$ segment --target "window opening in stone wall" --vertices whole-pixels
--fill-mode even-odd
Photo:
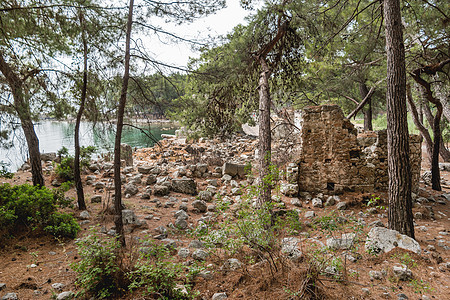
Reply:
[[[331,182],[327,182],[327,190],[332,191],[334,191],[335,187],[335,183]]]
[[[349,152],[351,160],[353,158],[358,158],[360,157],[360,153],[359,150],[352,150]]]

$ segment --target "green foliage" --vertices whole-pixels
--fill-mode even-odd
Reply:
[[[65,182],[74,180],[74,156],[69,155],[67,147],[62,147],[57,153],[61,160],[61,162],[55,167],[55,172],[59,179],[63,180]],[[81,146],[80,149],[80,167],[86,167],[88,166],[92,156],[97,150],[95,146]]]
[[[420,294],[424,294],[430,292],[432,292],[434,289],[430,287],[429,283],[426,282],[421,279],[420,280],[416,279],[412,279],[409,283],[409,285],[413,288],[415,293]]]
[[[123,292],[143,289],[143,295],[159,299],[190,299],[196,295],[189,296],[177,288],[177,283],[189,281],[198,271],[197,266],[190,267],[186,276],[184,272],[185,266],[170,261],[170,252],[165,245],[160,245],[153,242],[146,242],[147,246],[139,250],[139,254],[135,253],[133,249],[126,260],[130,265],[123,264],[125,254],[120,249],[120,244],[115,237],[99,236],[93,228],[89,235],[76,242],[81,261],[70,265],[78,274],[77,283],[82,289],[79,296],[90,295],[98,299],[111,298]],[[138,260],[131,259],[138,254]]]
[[[55,212],[50,217],[47,223],[48,225],[43,230],[57,237],[76,238],[77,234],[81,229],[79,225],[73,217],[72,215],[63,213]]]
[[[0,161],[0,178],[6,178],[10,179],[13,178],[14,174],[14,173],[9,172],[7,168],[5,163],[2,162],[4,161]]]
[[[81,239],[76,242],[80,259],[81,260],[70,265],[79,274],[76,282],[82,289],[79,296],[82,296],[86,293],[92,294],[96,299],[102,299],[107,298],[118,292],[120,285],[119,276],[121,271],[119,267],[118,254],[120,244],[117,239],[109,237],[100,238],[93,229],[90,234]]]
[[[75,237],[80,228],[72,216],[67,214],[61,214],[57,212],[58,205],[68,205],[62,192],[55,190],[51,190],[45,187],[41,187],[31,186],[27,184],[14,186],[8,184],[0,185],[0,226],[7,229],[12,229],[19,225],[25,225],[34,229],[40,228],[56,236]]]
[[[180,290],[176,288],[176,284],[183,276],[184,265],[174,263],[167,260],[170,255],[169,249],[164,245],[159,245],[154,242],[151,242],[149,248],[146,248],[146,254],[142,254],[135,265],[133,271],[128,273],[127,275],[130,281],[129,289],[132,290],[144,287],[145,289],[144,295],[154,297],[158,297],[158,299],[186,299],[190,298]]]

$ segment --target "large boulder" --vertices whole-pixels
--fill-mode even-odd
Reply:
[[[175,192],[192,195],[197,195],[197,187],[196,182],[192,179],[186,178],[182,178],[180,179],[173,179],[172,182],[172,190]]]
[[[132,196],[136,195],[139,191],[137,186],[133,183],[129,183],[124,186],[124,194],[126,195],[128,194]]]
[[[222,173],[223,175],[228,174],[226,175],[234,176],[245,177],[246,174],[245,169],[245,165],[241,164],[232,163],[228,162],[225,162],[222,168]]]
[[[41,153],[40,156],[42,161],[55,161],[57,157],[57,154],[55,152],[52,152],[48,153]]]
[[[421,249],[419,243],[413,239],[405,235],[401,234],[397,231],[388,229],[383,227],[373,227],[370,231],[366,240],[365,247],[367,251],[372,251],[378,253],[382,251],[386,253],[397,247],[414,252],[420,255]]]

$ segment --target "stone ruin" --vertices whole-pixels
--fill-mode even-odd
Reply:
[[[291,183],[297,183],[300,192],[337,194],[347,191],[370,193],[378,191],[386,191],[388,187],[387,135],[385,130],[374,132],[365,132],[358,134],[357,130],[351,122],[345,118],[341,109],[335,105],[326,105],[305,108],[302,117],[299,128],[300,132],[300,140],[298,150],[293,152],[293,163],[287,165],[287,180]],[[418,135],[410,135],[410,156],[412,176],[412,191],[417,192],[421,166],[421,146],[422,138]]]

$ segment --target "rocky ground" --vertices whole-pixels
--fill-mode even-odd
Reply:
[[[254,184],[254,176],[247,176],[251,161],[255,167],[254,155],[257,140],[244,137],[236,137],[229,141],[205,140],[190,144],[181,139],[170,139],[163,141],[161,147],[136,150],[133,155],[133,165],[123,168],[124,217],[128,247],[145,249],[145,241],[149,239],[171,247],[174,261],[190,265],[194,264],[204,267],[196,278],[193,290],[199,291],[200,299],[306,299],[308,294],[327,299],[450,299],[450,254],[449,250],[450,208],[450,190],[445,183],[450,177],[448,170],[442,170],[445,192],[434,192],[424,181],[414,200],[416,242],[386,229],[387,222],[386,193],[362,194],[351,192],[340,195],[297,193],[295,182],[295,165],[286,164],[280,169],[287,170],[279,189],[274,190],[275,211],[291,212],[299,218],[299,226],[277,232],[278,239],[273,251],[258,251],[248,243],[235,252],[224,251],[218,243],[213,249],[207,246],[208,236],[194,234],[201,231],[220,233],[224,227],[219,224],[238,224],[237,214],[243,209],[242,203],[248,200],[248,188]],[[30,231],[0,245],[0,295],[5,299],[61,299],[79,289],[75,284],[76,274],[69,265],[80,261],[74,241],[53,239]],[[71,210],[82,227],[81,237],[87,234],[93,225],[105,236],[115,234],[111,215],[113,190],[112,163],[105,161],[99,161],[92,164],[83,176],[89,211]],[[12,184],[31,182],[30,172],[20,171],[11,180],[1,179]],[[59,184],[52,173],[52,162],[45,162],[47,186]],[[133,293],[122,299],[145,299]],[[75,192],[72,188],[66,195],[75,199]],[[278,263],[271,264],[272,255]],[[222,211],[225,203],[228,210]]]

